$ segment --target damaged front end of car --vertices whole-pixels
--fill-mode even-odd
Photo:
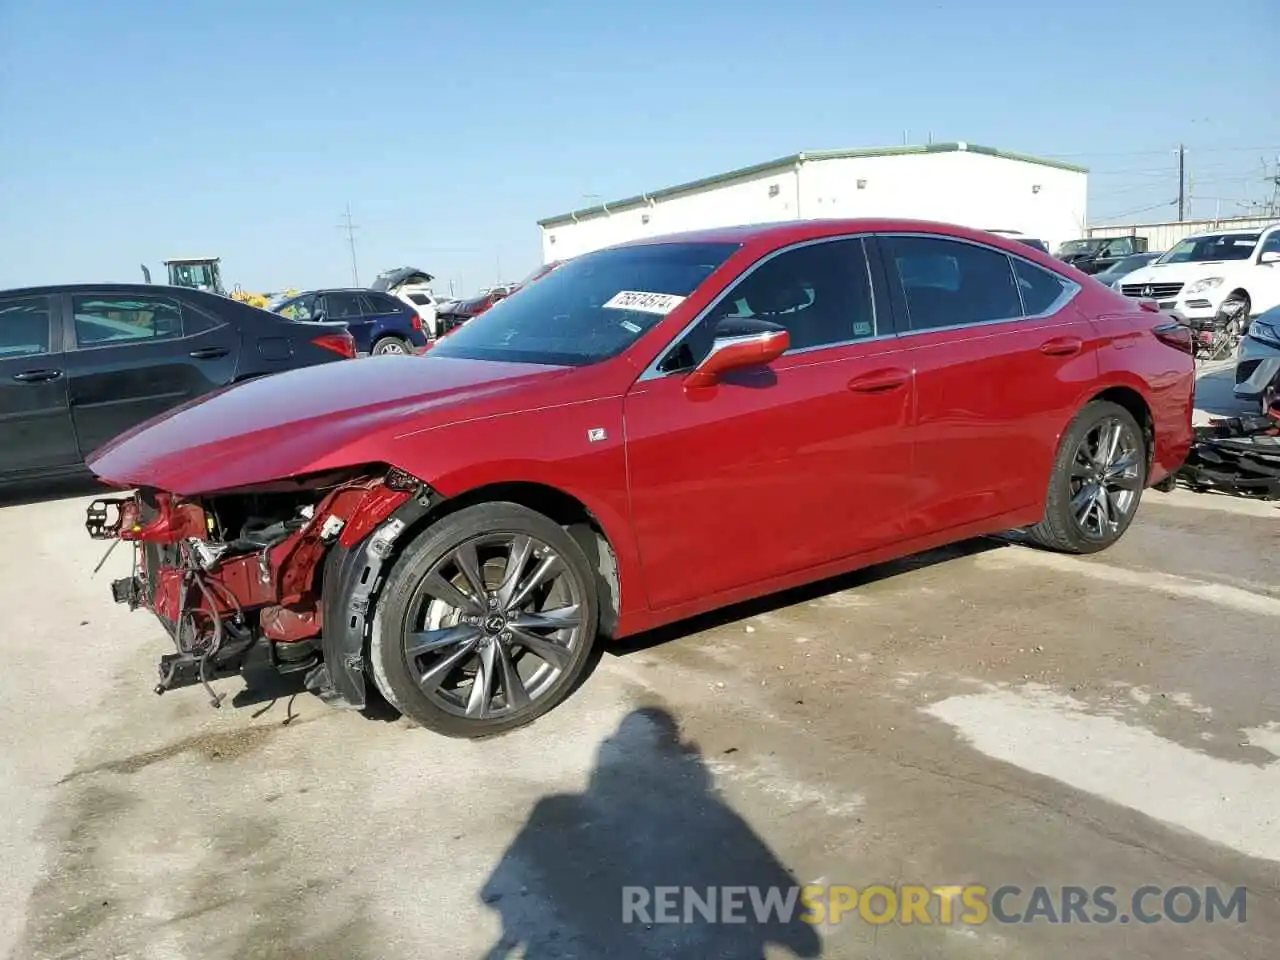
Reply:
[[[367,705],[366,641],[373,603],[401,534],[422,519],[441,499],[425,483],[397,468],[373,467],[284,479],[233,490],[184,497],[143,486],[129,495],[97,499],[87,507],[86,528],[92,538],[133,544],[134,572],[110,585],[113,601],[151,610],[167,630],[177,650],[160,658],[156,694],[202,683],[215,707],[223,703],[212,682],[239,674],[251,688],[272,675],[304,673],[305,687],[326,701],[359,709]]]

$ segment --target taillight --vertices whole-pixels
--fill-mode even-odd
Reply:
[[[420,315],[415,311],[411,316],[410,320],[411,328],[417,332],[421,332],[423,328],[423,321]]]
[[[312,340],[315,345],[332,351],[348,359],[354,359],[356,355],[355,340],[349,332],[337,334],[328,334],[317,337]]]
[[[1153,334],[1163,343],[1190,355],[1194,355],[1194,348],[1191,330],[1185,325],[1175,322],[1171,322],[1156,326],[1152,330]]]

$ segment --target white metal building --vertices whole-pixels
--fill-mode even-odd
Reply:
[[[1046,242],[1053,250],[1060,242],[1085,235],[1087,169],[1070,164],[960,142],[872,149],[806,152],[540,220],[543,262],[567,258],[627,240],[712,227],[802,219],[885,216],[945,221],[980,229],[1018,231]]]
[[[1276,223],[1280,217],[1245,217],[1189,220],[1136,224],[1106,225],[1089,228],[1086,236],[1103,238],[1107,237],[1136,236],[1147,237],[1148,247],[1151,252],[1168,250],[1185,237],[1220,230],[1261,230]]]

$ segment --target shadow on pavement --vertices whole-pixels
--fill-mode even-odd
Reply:
[[[480,891],[481,900],[500,915],[504,932],[483,960],[610,957],[664,960],[763,960],[768,946],[779,946],[800,957],[820,957],[822,942],[817,929],[801,919],[805,909],[798,899],[790,912],[753,906],[750,887],[763,899],[772,887],[783,900],[802,883],[781,864],[765,842],[716,794],[711,776],[695,744],[682,742],[676,721],[665,709],[643,708],[626,715],[616,732],[602,743],[586,792],[543,797]],[[749,888],[738,895],[731,922],[724,922],[717,895],[727,887]],[[679,895],[656,903],[658,887],[691,888],[698,901]],[[663,904],[679,923],[663,917]]]
[[[73,478],[40,482],[26,481],[0,486],[0,507],[20,506],[57,500],[108,494],[118,494],[122,492],[106,486],[91,477],[77,477]]]

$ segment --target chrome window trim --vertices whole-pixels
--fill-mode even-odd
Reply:
[[[876,236],[872,231],[838,234],[799,241],[777,248],[759,259],[736,277],[733,281],[676,334],[637,378],[637,383],[689,374],[692,370],[663,371],[659,369],[661,362],[730,294],[748,277],[758,269],[782,254],[815,245],[845,240],[860,239],[864,241],[864,261],[871,298],[874,328],[880,331],[881,321],[876,302],[874,277],[871,272],[870,256],[866,255],[865,244]],[[815,351],[897,338],[897,333],[877,333],[870,337],[857,337],[848,340],[785,351],[784,357],[807,354]]]
[[[1063,286],[1063,292],[1046,309],[1035,314],[1026,314],[1022,289],[1012,263],[1010,267],[1023,311],[1021,316],[918,329],[910,328],[909,303],[906,321],[909,328],[898,333],[899,337],[908,337],[951,330],[959,330],[1045,319],[1059,312],[1071,302],[1084,289],[1081,284],[1025,257],[978,241],[943,234],[919,232],[895,231],[875,234],[882,238],[913,238],[948,241],[972,246],[1005,256],[1011,260],[1019,260],[1039,270],[1053,274]],[[906,290],[899,275],[898,280],[905,300]],[[884,253],[886,260],[890,258],[887,249]]]

